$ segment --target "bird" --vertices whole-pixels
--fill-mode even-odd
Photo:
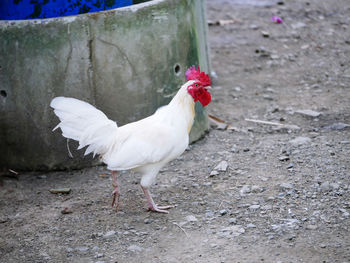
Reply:
[[[160,206],[155,203],[149,189],[154,182],[159,171],[169,162],[177,158],[185,151],[189,144],[189,136],[195,116],[195,104],[198,100],[204,108],[211,102],[211,95],[209,91],[211,87],[211,81],[209,75],[201,71],[199,66],[190,66],[185,73],[186,81],[168,104],[157,109],[154,114],[140,120],[123,125],[119,127],[115,121],[109,119],[104,113],[88,103],[71,97],[55,97],[49,104],[60,121],[53,131],[60,128],[62,132],[62,136],[79,142],[78,150],[86,147],[85,154],[99,155],[103,163],[107,164],[107,169],[111,171],[114,189],[112,193],[112,206],[118,211],[120,192],[117,180],[117,173],[126,170],[132,170],[141,174],[140,184],[148,203],[148,210],[161,213],[168,213],[168,209],[173,208],[173,205]]]

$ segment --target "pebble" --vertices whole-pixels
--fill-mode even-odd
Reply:
[[[288,190],[293,189],[293,185],[290,183],[282,183],[281,185],[280,183],[280,188],[283,190]]]
[[[265,31],[261,31],[262,36],[266,38],[268,38],[270,36],[269,32]]]
[[[220,215],[222,216],[227,214],[228,213],[226,209],[223,209],[219,211]]]
[[[349,124],[341,123],[334,123],[334,124],[327,126],[324,127],[325,130],[342,130],[348,127],[350,127],[350,125]]]
[[[289,143],[290,143],[297,146],[300,145],[306,144],[311,142],[311,138],[307,137],[299,136],[300,137],[296,137],[295,139],[289,141]]]
[[[143,249],[143,248],[137,245],[131,245],[126,249],[128,250],[135,253],[137,252],[141,252]]]
[[[148,218],[144,219],[144,224],[150,224],[153,220],[151,218]]]
[[[322,192],[326,192],[330,191],[330,183],[327,181],[323,182],[320,186],[320,188]]]
[[[227,161],[221,161],[213,170],[217,171],[221,171],[223,172],[227,170],[228,166],[228,165]]]
[[[241,196],[242,195],[246,194],[251,193],[251,186],[249,185],[244,185],[240,191]]]
[[[105,235],[104,233],[103,238],[107,239],[112,237],[117,233],[115,231],[111,230],[112,231],[108,231]]]
[[[293,162],[292,164],[291,162],[287,167],[287,169],[292,169],[294,166]]]
[[[218,171],[214,170],[212,171],[211,172],[209,176],[212,177],[213,177],[220,174]]]
[[[311,110],[306,109],[308,110],[297,110],[296,113],[306,116],[310,117],[314,117],[315,118],[320,116],[321,114],[321,112],[318,112]]]
[[[198,220],[195,216],[191,215],[187,215],[189,216],[186,216],[186,220],[189,222],[197,222]]]
[[[230,232],[228,233],[232,235],[232,236],[236,237],[244,233],[245,233],[245,229],[240,225],[234,225],[223,229],[222,228],[222,232]]]
[[[78,248],[77,246],[75,250],[79,252],[86,252],[90,249],[88,247],[84,246],[79,246]]]
[[[251,223],[249,223],[249,225],[248,223],[246,227],[249,228],[256,228],[256,225]]]
[[[236,224],[237,223],[237,219],[235,218],[229,218],[229,224]]]
[[[279,161],[286,161],[290,160],[289,156],[287,156],[283,155],[285,156],[280,156],[279,159]]]
[[[314,225],[310,224],[312,225],[308,225],[307,224],[306,229],[311,230],[316,230],[318,228],[317,225]]]
[[[248,207],[250,208],[249,209],[254,211],[259,209],[260,207],[260,205],[252,205]]]

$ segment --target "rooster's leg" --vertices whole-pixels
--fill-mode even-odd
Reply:
[[[119,205],[119,201],[120,193],[117,181],[117,171],[112,171],[113,183],[112,185],[114,186],[114,191],[112,193],[113,197],[112,206],[113,208],[115,204],[116,205],[115,208],[117,212]]]
[[[171,205],[167,206],[157,206],[154,202],[152,197],[148,189],[144,187],[142,187],[142,189],[146,197],[148,204],[148,210],[150,210],[155,212],[166,213],[170,213],[164,209],[169,209],[175,207]]]

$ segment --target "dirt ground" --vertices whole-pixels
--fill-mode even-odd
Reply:
[[[148,212],[139,183],[139,176],[128,173],[120,175],[121,200],[119,213],[111,210],[111,178],[104,166],[79,171],[43,173],[21,173],[18,179],[5,178],[0,189],[0,262],[211,262],[350,262],[350,136],[348,124],[350,124],[350,4],[348,0],[310,0],[280,1],[254,0],[208,0],[209,37],[213,70],[217,76],[212,93],[214,99],[208,108],[210,113],[231,125],[212,127],[208,135],[193,145],[179,158],[165,167],[158,176],[157,184],[151,190],[159,204],[176,204],[167,215]],[[48,189],[70,187],[70,194],[51,194]],[[281,24],[272,23],[271,16],[279,16],[285,21]],[[274,123],[255,123],[256,120]]]

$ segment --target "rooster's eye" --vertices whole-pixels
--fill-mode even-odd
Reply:
[[[198,87],[198,84],[196,82],[195,87]]]

